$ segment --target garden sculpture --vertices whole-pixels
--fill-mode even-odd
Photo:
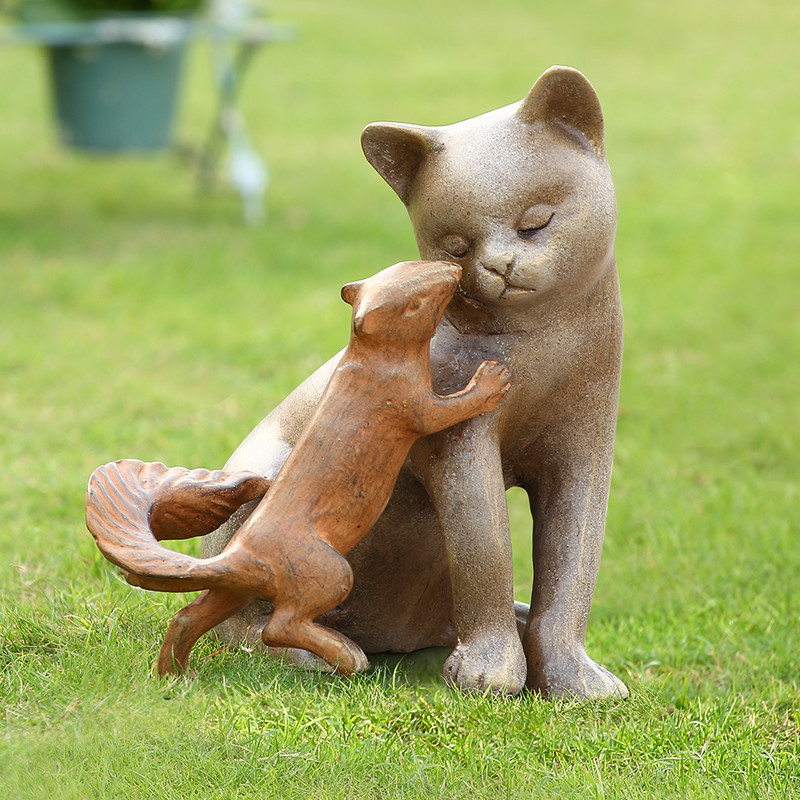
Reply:
[[[422,259],[455,261],[464,270],[461,282],[431,343],[434,390],[443,394],[463,388],[486,358],[508,366],[514,383],[505,401],[494,411],[417,441],[400,475],[390,502],[370,534],[347,555],[355,577],[351,595],[317,621],[353,639],[367,652],[406,652],[429,646],[455,647],[444,665],[445,679],[462,690],[515,693],[525,686],[546,696],[567,695],[583,698],[628,695],[624,683],[588,657],[583,643],[601,555],[614,445],[623,326],[615,257],[616,202],[604,146],[604,122],[597,95],[585,77],[573,68],[554,67],[543,73],[523,101],[445,128],[386,123],[370,124],[361,135],[365,156],[398,195],[409,211]],[[272,480],[300,438],[342,356],[334,357],[297,388],[253,430],[228,461],[227,470],[249,469]],[[526,489],[532,510],[534,579],[531,606],[514,604],[510,539],[505,490],[514,485]],[[258,600],[217,628],[220,638],[231,643],[256,641],[269,618],[270,605]],[[222,551],[253,505],[249,503],[203,542],[206,555]]]
[[[462,269],[455,264],[425,261],[396,264],[370,278],[344,286],[341,297],[353,306],[351,339],[315,409],[276,478],[269,481],[245,470],[229,475],[126,460],[106,465],[93,472],[87,491],[87,524],[104,556],[122,568],[129,583],[147,589],[165,591],[205,590],[195,601],[177,613],[170,623],[157,663],[158,673],[185,672],[192,646],[207,631],[247,605],[255,597],[270,601],[274,608],[261,632],[263,642],[270,647],[300,649],[316,654],[340,674],[349,675],[369,666],[362,649],[345,635],[314,621],[347,599],[354,577],[345,555],[369,532],[385,508],[410,448],[416,440],[493,410],[509,389],[508,370],[495,360],[483,360],[465,387],[445,397],[432,391],[429,342],[461,279]],[[261,498],[257,506],[219,555],[203,560],[169,550],[158,543],[161,539],[207,533],[220,525],[240,504]]]

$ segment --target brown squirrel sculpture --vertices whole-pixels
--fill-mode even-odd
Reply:
[[[369,532],[385,507],[408,452],[415,440],[493,410],[509,389],[509,372],[497,361],[483,361],[466,387],[445,397],[435,393],[431,386],[430,339],[461,278],[461,267],[445,262],[405,262],[391,267],[366,280],[344,286],[341,297],[353,306],[352,337],[310,420],[263,499],[219,555],[202,560],[163,548],[157,541],[177,533],[177,538],[214,529],[242,503],[264,494],[269,482],[249,472],[223,475],[124,461],[98,468],[91,476],[87,492],[87,524],[102,552],[124,570],[129,584],[162,591],[205,590],[194,602],[177,613],[170,624],[157,664],[159,674],[186,670],[191,649],[201,635],[247,605],[255,597],[269,600],[275,608],[260,636],[270,647],[297,648],[316,654],[345,676],[369,666],[362,649],[346,636],[313,621],[345,600],[354,581],[351,568],[344,556]]]
[[[463,280],[432,341],[433,387],[444,393],[465,386],[478,363],[487,358],[505,362],[515,380],[507,398],[496,411],[416,442],[384,514],[370,533],[348,556],[356,577],[348,600],[320,620],[353,638],[367,652],[405,652],[429,646],[455,647],[445,664],[445,679],[463,690],[519,691],[524,685],[547,696],[568,695],[584,698],[627,695],[623,682],[588,657],[583,643],[600,560],[612,464],[622,347],[623,325],[614,247],[617,202],[604,147],[604,121],[597,95],[587,79],[577,70],[555,66],[544,73],[521,102],[444,128],[378,122],[367,127],[361,139],[366,156],[407,206],[422,258],[457,262],[463,268]],[[338,355],[307,379],[255,428],[228,461],[227,469],[248,469],[272,478],[299,437],[337,363]],[[511,551],[505,492],[511,486],[521,486],[529,496],[533,519],[534,576],[531,606],[514,605]],[[255,603],[217,629],[225,642],[254,641],[269,612],[268,605]],[[247,514],[245,508],[203,542],[206,554],[218,553]]]

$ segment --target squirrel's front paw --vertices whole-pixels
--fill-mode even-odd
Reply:
[[[502,363],[495,361],[484,361],[478,368],[474,377],[478,390],[484,398],[483,407],[478,413],[485,413],[494,409],[507,393],[510,387],[510,374],[508,370]]]

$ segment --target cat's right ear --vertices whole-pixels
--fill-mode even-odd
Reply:
[[[360,288],[364,281],[356,281],[344,285],[341,290],[341,298],[350,305],[354,307],[358,297]]]
[[[405,205],[409,203],[412,186],[419,169],[429,152],[437,146],[437,140],[434,129],[419,126],[394,123],[379,122],[370,124],[364,129],[361,139],[362,148],[368,161],[396,192]]]
[[[595,91],[588,79],[576,69],[562,66],[553,66],[543,73],[522,102],[517,113],[525,121],[530,123],[547,122],[564,125],[578,132],[598,155],[605,158],[604,141],[604,122],[599,100]]]

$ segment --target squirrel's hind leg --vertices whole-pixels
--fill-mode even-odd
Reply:
[[[369,665],[368,659],[361,648],[352,640],[340,633],[324,626],[315,623],[307,618],[297,616],[294,609],[285,607],[276,607],[262,633],[262,639],[268,647],[285,647],[308,651],[322,658],[332,667],[334,672],[346,676],[366,670]]]
[[[350,564],[333,546],[313,536],[295,543],[291,561],[285,559],[292,569],[275,570],[274,609],[262,632],[262,641],[269,647],[309,651],[325,660],[338,674],[349,675],[367,669],[369,663],[363,651],[355,642],[338,632],[315,623],[315,619],[343,602],[348,596],[353,584],[353,573]]]
[[[241,610],[250,602],[252,596],[238,593],[225,589],[204,590],[192,603],[177,612],[170,622],[157,662],[157,671],[159,675],[177,673],[182,674],[186,672],[191,649],[201,636],[215,626]]]

